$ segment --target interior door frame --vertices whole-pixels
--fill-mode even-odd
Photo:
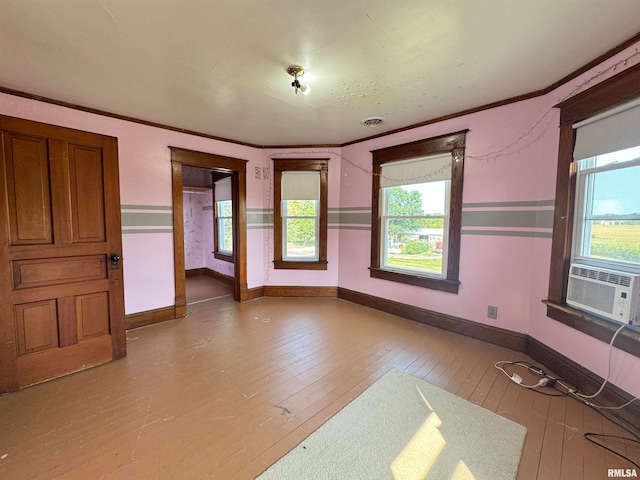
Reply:
[[[227,171],[232,173],[232,184],[234,227],[233,243],[234,253],[234,300],[239,301],[246,300],[247,286],[246,193],[246,168],[247,160],[191,150],[170,146],[172,167],[173,224],[174,248],[175,298],[175,318],[185,317],[187,312],[186,297],[183,202],[183,165]]]

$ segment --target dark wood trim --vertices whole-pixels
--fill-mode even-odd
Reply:
[[[220,252],[219,239],[218,224],[220,217],[218,214],[217,205],[216,187],[215,182],[224,178],[227,178],[231,175],[217,172],[211,172],[212,181],[213,209],[213,252],[214,258],[225,262],[234,263],[235,257],[233,253],[229,254]],[[233,177],[229,180],[233,183]],[[233,206],[232,208],[232,216],[233,214]],[[222,217],[226,219],[230,217]],[[233,191],[232,193],[232,199],[233,197]],[[233,223],[233,217],[232,219],[232,225]]]
[[[273,158],[274,180],[274,241],[274,269],[316,270],[327,270],[328,208],[328,170],[329,158],[301,159],[287,159]],[[283,260],[282,241],[282,217],[281,184],[282,173],[286,171],[317,171],[320,175],[320,221],[318,237],[318,261],[300,262]]]
[[[183,173],[182,164],[178,162],[172,162],[172,169],[173,223],[174,251],[174,277],[175,299],[175,310],[174,314],[175,318],[185,317],[187,313],[185,275],[184,227],[183,202]]]
[[[264,287],[262,286],[249,289],[246,284],[243,284],[241,290],[241,302],[252,300],[263,297],[264,295]]]
[[[543,301],[547,306],[547,316],[597,339],[608,344],[616,330],[620,329],[620,324],[602,319],[584,312],[581,312],[562,304],[558,304],[550,301]],[[632,355],[640,358],[640,330],[629,328],[625,328],[617,336],[615,342],[615,347]]]
[[[337,287],[323,286],[263,286],[263,296],[280,297],[323,297],[336,298],[338,289]]]
[[[466,129],[461,131],[406,143],[383,148],[371,151],[373,158],[374,166],[378,167],[387,163],[409,159],[415,157],[433,155],[451,152],[455,149],[464,149],[466,133],[470,130]]]
[[[518,102],[544,95],[579,76],[636,43],[640,40],[640,32],[633,36],[571,73],[542,89],[472,108],[395,129],[364,137],[340,144],[296,145],[261,145],[225,138],[190,130],[143,120],[132,117],[121,115],[98,109],[87,107],[5,87],[0,86],[0,92],[11,95],[65,107],[94,114],[154,127],[220,141],[256,148],[268,149],[287,148],[339,148],[402,132],[429,125]]]
[[[558,152],[555,204],[548,293],[547,303],[547,316],[595,338],[608,343],[612,332],[619,328],[619,324],[598,318],[570,307],[566,305],[566,291],[572,250],[577,166],[573,159],[573,152],[575,144],[575,132],[573,124],[630,100],[640,97],[640,63],[599,84],[559,104],[561,121]],[[627,332],[632,330],[626,329],[621,332],[619,348],[635,356],[640,357],[640,337]]]
[[[580,93],[557,105],[561,109],[560,120],[560,125],[571,125],[586,119],[601,112],[636,98],[640,96],[640,64],[636,64],[614,76]]]
[[[230,285],[234,286],[234,279],[232,276],[226,275],[211,269],[204,267],[200,268],[185,270],[185,274],[186,278],[189,278],[201,276],[206,276],[223,282]]]
[[[421,308],[343,288],[338,286],[338,298],[342,299],[388,313],[412,320],[423,324],[432,326],[518,351],[524,352],[526,343],[526,335],[508,330],[481,324],[460,318]]]
[[[462,196],[464,176],[464,154],[466,134],[468,130],[461,131],[372,151],[373,158],[372,193],[372,220],[370,273],[371,277],[457,294],[459,286],[459,269],[461,234],[462,208]],[[441,153],[451,153],[452,161],[447,260],[447,278],[443,279],[381,269],[381,217],[380,176],[383,165],[420,156],[434,155]]]
[[[328,262],[324,261],[296,261],[274,260],[274,268],[277,269],[307,270],[327,270]]]
[[[406,284],[451,293],[457,294],[458,292],[460,282],[415,275],[370,267],[370,276],[374,278]]]
[[[127,330],[163,322],[169,320],[175,319],[175,306],[170,306],[157,309],[126,315],[126,328]]]
[[[558,376],[566,380],[587,394],[593,394],[599,389],[604,379],[598,376],[532,337],[527,336],[525,353]],[[627,427],[640,434],[640,403],[635,402],[623,409],[608,412],[601,411],[605,416],[612,415],[619,421],[623,421]],[[609,382],[597,398],[598,404],[617,406],[626,403],[634,397]]]
[[[549,280],[549,300],[556,303],[564,303],[568,276],[568,272],[571,255],[571,242],[573,223],[574,201],[576,166],[573,162],[573,153],[575,132],[571,125],[565,125],[560,128],[560,135],[558,161],[556,180],[555,207],[552,240],[552,249]]]
[[[204,274],[208,277],[222,282],[229,285],[234,286],[236,280],[232,276],[226,275],[211,269],[205,268]]]
[[[439,123],[456,118],[500,107],[545,95],[551,92],[557,88],[580,76],[589,70],[597,66],[636,43],[640,40],[640,32],[633,36],[564,77],[539,90],[516,96],[446,115],[427,120],[422,122],[391,130],[354,140],[341,144],[341,148],[347,146],[398,133],[433,124]]]
[[[107,117],[157,128],[220,141],[246,146],[257,148],[264,148],[264,146],[225,138],[199,132],[149,121],[136,118],[76,104],[17,90],[12,89],[0,86],[0,93],[2,93],[56,105],[76,110]]]
[[[552,372],[568,381],[582,391],[591,394],[598,390],[603,381],[603,379],[554,350],[528,335],[482,324],[425,309],[338,287],[338,298],[428,325],[501,346],[526,354]],[[621,405],[631,400],[632,396],[613,384],[607,384],[597,401],[607,405]],[[635,402],[628,407],[612,414],[616,419],[624,421],[628,427],[640,433],[640,403]],[[626,341],[621,331],[614,345],[624,350],[625,341],[628,345],[634,345]],[[605,324],[609,334],[605,340],[609,342],[613,331]]]
[[[596,67],[610,58],[636,43],[640,40],[640,31],[634,35],[586,64],[550,85],[543,90],[545,94],[557,88],[582,75],[586,72]]]
[[[174,241],[174,267],[176,298],[176,317],[186,316],[186,294],[184,260],[183,192],[182,166],[186,165],[216,170],[231,174],[232,178],[233,212],[233,240],[234,258],[238,260],[234,262],[234,299],[242,302],[243,294],[243,288],[246,289],[247,276],[246,199],[246,160],[214,154],[169,146],[171,151],[172,171],[173,211]]]
[[[185,276],[186,278],[190,278],[207,275],[207,268],[202,267],[204,268],[189,269],[185,269]]]
[[[219,251],[214,251],[213,254],[215,259],[216,259],[230,263],[234,263],[234,256],[218,252]],[[214,219],[214,222],[218,220]]]

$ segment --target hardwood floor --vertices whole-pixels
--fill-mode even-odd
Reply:
[[[609,468],[632,468],[630,464],[583,440],[585,430],[623,435],[621,430],[588,408],[566,397],[547,397],[517,386],[492,366],[499,360],[530,360],[522,354],[389,315],[342,300],[268,297],[240,304],[227,296],[217,301],[192,304],[186,318],[129,331],[127,358],[36,386],[0,398],[0,478],[13,479],[253,479],[394,366],[526,426],[528,431],[517,479],[605,479]],[[638,445],[608,441],[607,446],[621,449],[632,458],[640,457]]]
[[[233,295],[233,286],[204,275],[187,277],[185,282],[186,286],[186,300],[188,305],[191,304],[217,299],[224,296]]]

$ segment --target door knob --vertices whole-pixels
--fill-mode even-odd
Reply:
[[[118,269],[119,265],[120,257],[118,254],[114,253],[115,254],[111,254],[110,259],[111,257],[111,268],[114,269]]]

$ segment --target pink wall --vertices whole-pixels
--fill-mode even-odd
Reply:
[[[371,177],[361,170],[371,170],[371,150],[468,129],[463,194],[463,213],[471,214],[477,210],[534,210],[543,217],[553,210],[552,206],[513,207],[513,202],[548,202],[554,199],[558,148],[558,112],[553,106],[574,94],[609,77],[613,73],[638,62],[636,45],[568,84],[544,96],[409,130],[343,148],[341,202],[344,207],[365,207],[371,204]],[[490,325],[528,334],[581,365],[603,377],[607,374],[608,345],[547,317],[543,300],[547,296],[551,238],[528,236],[522,237],[503,234],[466,234],[463,227],[460,266],[460,289],[457,295],[428,290],[369,277],[370,231],[341,230],[339,286]],[[633,395],[640,396],[640,359],[614,348],[611,381]],[[488,304],[498,306],[498,320],[486,318]],[[549,235],[551,228],[533,229]]]
[[[248,170],[252,169],[252,164],[260,165],[261,151],[257,149],[180,133],[116,119],[0,93],[0,114],[7,115],[118,137],[119,168],[120,172],[120,196],[122,205],[171,207],[172,203],[171,168],[169,145],[248,160]],[[125,291],[125,309],[128,314],[175,305],[173,250],[173,235],[169,233],[123,234],[123,260]],[[248,250],[248,273],[250,286],[262,285],[262,272],[253,270],[250,265],[262,265],[262,251]],[[248,185],[248,205],[261,206],[261,191],[256,192]]]
[[[551,242],[548,228],[539,228],[542,237],[498,233],[494,234],[462,233],[460,274],[461,288],[456,295],[369,278],[370,231],[336,225],[328,231],[328,271],[293,271],[272,269],[273,231],[259,222],[273,212],[271,158],[329,158],[329,209],[362,209],[371,208],[371,150],[468,129],[463,198],[465,215],[475,215],[480,210],[516,211],[513,202],[530,202],[523,209],[534,210],[543,217],[553,206],[530,206],[531,202],[548,202],[554,199],[558,138],[558,114],[552,107],[565,98],[611,75],[613,65],[632,54],[636,45],[576,80],[544,96],[340,148],[262,150],[141,125],[4,94],[0,94],[0,113],[118,137],[122,206],[168,206],[172,205],[171,184],[170,145],[248,160],[247,171],[247,214],[255,220],[247,228],[248,288],[264,285],[335,285],[456,316],[469,320],[528,334],[599,375],[606,376],[607,345],[546,317],[543,302],[547,292]],[[173,240],[171,233],[123,234],[126,310],[128,314],[174,305]],[[640,359],[614,349],[611,381],[631,394],[640,395]],[[499,307],[497,321],[486,318],[487,304]],[[638,63],[635,56],[627,65]],[[625,67],[620,62],[617,72]]]
[[[212,247],[207,249],[207,244],[212,245],[212,214],[211,210],[205,211],[205,206],[211,207],[212,203],[212,189],[205,193],[183,193],[183,209],[185,268],[186,270],[202,268],[206,266],[207,256],[211,256]]]
[[[263,259],[264,285],[295,285],[334,286],[338,285],[339,257],[339,246],[340,234],[338,230],[329,225],[327,240],[327,270],[277,270],[273,268],[273,229],[267,229],[263,231],[262,244]],[[270,173],[262,178],[263,208],[273,214],[273,158],[294,158],[298,159],[329,158],[328,173],[328,207],[330,211],[340,205],[340,148],[319,148],[317,149],[267,149],[263,150],[262,163],[263,171]]]

